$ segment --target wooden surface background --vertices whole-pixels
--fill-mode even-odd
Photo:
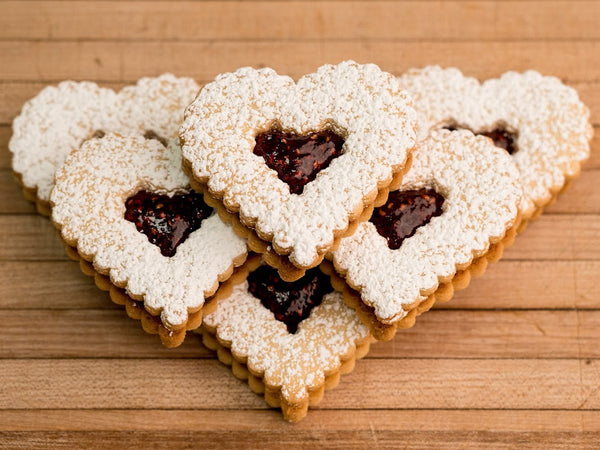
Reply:
[[[260,1],[17,1],[0,2],[0,447],[206,447],[330,447],[415,448],[483,446],[549,448],[565,447],[598,448],[600,440],[600,114],[600,2],[592,1]],[[116,88],[142,77],[169,71],[207,82],[219,73],[245,65],[268,66],[295,77],[316,69],[319,65],[349,59],[375,63],[396,74],[431,63],[459,66],[466,74],[485,79],[509,70],[535,69],[557,76],[576,88],[591,111],[596,130],[591,157],[574,186],[521,236],[498,264],[442,308],[424,314],[414,328],[398,334],[393,341],[374,345],[368,357],[299,424],[289,425],[241,382],[192,336],[177,351],[162,348],[157,337],[147,335],[67,259],[49,221],[37,215],[13,182],[7,145],[11,132],[10,125],[23,103],[46,85],[65,79],[91,79]]]

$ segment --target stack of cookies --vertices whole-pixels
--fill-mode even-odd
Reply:
[[[503,248],[575,178],[588,154],[592,132],[588,112],[575,91],[554,78],[531,71],[521,74],[510,72],[481,84],[457,70],[432,66],[395,77],[370,64],[349,62],[324,66],[296,81],[270,70],[245,68],[221,75],[201,89],[193,80],[169,75],[143,79],[117,93],[88,82],[65,82],[46,88],[26,104],[14,123],[10,145],[14,172],[26,195],[55,225],[68,253],[110,298],[170,348],[182,344],[188,330],[198,330],[207,346],[272,407],[280,407],[286,420],[297,421],[367,353],[372,342],[391,339],[398,329],[413,326],[416,317],[438,302],[446,301],[501,257]]]

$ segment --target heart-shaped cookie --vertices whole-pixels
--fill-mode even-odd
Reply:
[[[455,289],[468,285],[470,271],[481,274],[490,260],[496,260],[501,254],[503,240],[510,241],[519,222],[519,207],[522,197],[522,190],[518,180],[518,172],[509,155],[493,145],[490,140],[465,130],[453,131],[442,130],[434,132],[420,143],[413,153],[413,164],[398,191],[391,192],[387,204],[375,210],[370,221],[360,224],[355,234],[342,240],[338,249],[331,254],[336,271],[345,278],[352,290],[346,289],[346,301],[357,309],[363,320],[370,324],[377,339],[388,339],[392,337],[397,326],[411,326],[415,315],[430,307],[435,300],[448,300]]]
[[[111,297],[121,304],[124,293],[134,301],[141,302],[150,315],[160,317],[161,326],[157,330],[166,346],[180,345],[186,330],[199,326],[205,300],[214,294],[219,284],[230,276],[234,267],[243,263],[247,254],[245,242],[214,214],[207,218],[210,209],[202,203],[202,195],[190,193],[189,182],[182,170],[180,149],[174,140],[167,148],[157,140],[108,134],[101,139],[88,140],[67,158],[56,174],[55,185],[51,193],[52,219],[65,243],[76,250],[79,256],[93,265],[93,269],[105,279],[105,288],[111,290]],[[137,306],[130,303],[130,310]],[[194,321],[188,320],[193,313]]]
[[[478,80],[465,76],[456,68],[441,69],[437,65],[418,70],[411,70],[400,78],[401,85],[409,91],[414,100],[419,119],[419,139],[423,139],[433,130],[445,127],[469,129],[474,132],[488,135],[498,145],[510,151],[520,174],[520,179],[525,195],[522,210],[524,221],[537,216],[580,171],[580,165],[589,155],[589,141],[594,130],[589,123],[589,110],[579,99],[576,91],[560,82],[557,78],[544,76],[532,70],[522,73],[508,72],[497,79],[491,79],[480,84]]]
[[[219,359],[226,364],[232,365],[233,373],[239,378],[247,380],[252,390],[264,396],[268,404],[273,407],[281,407],[285,420],[298,421],[305,416],[309,406],[314,406],[321,400],[324,390],[336,386],[340,376],[353,370],[355,360],[364,356],[368,351],[372,338],[366,326],[362,324],[353,310],[345,305],[341,294],[331,288],[313,289],[314,281],[307,281],[303,292],[309,302],[316,303],[307,317],[300,321],[295,332],[290,332],[287,324],[268,308],[264,306],[265,299],[272,296],[253,290],[251,284],[261,282],[276,295],[294,290],[279,280],[273,283],[275,269],[265,266],[260,267],[256,273],[257,260],[251,257],[243,269],[251,272],[248,280],[233,287],[230,295],[219,302],[215,311],[206,316],[201,330],[205,345],[218,352]],[[301,279],[289,285],[305,281]],[[221,289],[228,287],[226,283]]]
[[[353,62],[345,62],[335,66],[327,65],[295,81],[270,69],[243,68],[233,73],[223,74],[204,87],[196,99],[186,110],[185,119],[180,131],[185,170],[191,174],[193,188],[203,190],[217,201],[223,218],[236,222],[237,230],[249,238],[251,249],[265,253],[267,262],[278,267],[283,278],[289,281],[299,278],[306,269],[318,265],[327,251],[335,247],[339,238],[352,232],[358,220],[366,220],[377,197],[384,200],[390,183],[398,180],[407,167],[415,136],[415,115],[408,98],[399,88],[397,80],[374,65],[359,65]],[[298,144],[289,142],[297,139],[303,141]]]
[[[156,138],[164,142],[178,139],[177,131],[183,116],[183,110],[193,99],[200,87],[191,78],[178,78],[168,73],[155,78],[141,78],[136,85],[126,87],[117,93],[110,89],[102,88],[94,83],[66,81],[55,87],[47,87],[24,105],[20,115],[13,121],[13,134],[8,147],[13,154],[12,166],[17,178],[21,183],[28,199],[35,201],[41,214],[50,215],[48,199],[54,182],[54,174],[71,151],[78,148],[87,139],[101,136],[105,133],[114,132],[124,135],[137,135],[144,134],[149,138]]]

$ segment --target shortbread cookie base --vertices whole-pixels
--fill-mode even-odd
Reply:
[[[242,266],[246,259],[246,255],[241,255],[238,259],[233,261],[228,270],[222,273],[212,292],[211,296],[207,297],[202,307],[196,310],[188,310],[188,320],[176,328],[166,326],[162,321],[159,314],[153,314],[145,308],[143,299],[135,299],[128,294],[125,289],[114,284],[107,275],[97,271],[92,262],[83,258],[75,248],[69,245],[61,239],[65,246],[66,253],[73,261],[78,261],[81,271],[86,275],[94,278],[94,282],[99,289],[109,292],[110,298],[117,305],[124,306],[127,314],[131,318],[140,321],[145,332],[154,335],[158,334],[163,345],[168,348],[174,348],[180,346],[185,339],[187,331],[196,329],[201,325],[203,316],[214,311],[219,300],[228,296],[233,286],[245,280],[247,276],[247,271],[236,270],[237,266]]]
[[[303,403],[288,403],[282,395],[280,388],[265,384],[261,374],[251,372],[245,362],[235,358],[229,348],[221,344],[215,335],[205,327],[201,327],[199,331],[202,336],[202,342],[208,348],[216,352],[219,360],[224,364],[231,367],[232,372],[236,378],[247,382],[251,390],[259,395],[263,395],[267,404],[271,407],[281,409],[284,420],[291,422],[298,422],[306,416],[309,408],[318,405],[324,396],[324,391],[335,388],[339,383],[341,375],[349,374],[354,369],[356,360],[364,357],[368,353],[371,342],[367,341],[358,345],[354,353],[343,358],[339,370],[326,374],[324,383],[317,388],[309,391],[309,399]]]
[[[545,204],[537,205],[533,210],[523,213],[521,222],[517,230],[518,235],[526,230],[528,223],[540,217],[547,208],[551,206],[557,201],[558,197],[569,189],[573,181],[580,175],[581,169],[581,164],[577,163],[577,169],[572,176],[565,176],[565,182],[560,186],[551,188],[552,195]]]
[[[280,408],[286,421],[297,422],[306,416],[309,408],[318,405],[324,396],[324,391],[335,388],[339,384],[340,376],[350,373],[354,369],[356,360],[364,357],[368,353],[372,340],[368,339],[356,345],[356,350],[342,359],[342,363],[338,370],[326,374],[324,382],[315,389],[309,390],[309,398],[303,403],[288,403],[281,393],[280,387],[265,384],[262,373],[253,373],[248,367],[245,361],[235,357],[227,345],[219,341],[215,334],[216,330],[211,330],[203,326],[195,332],[201,334],[203,344],[211,350],[215,351],[219,360],[224,364],[231,367],[232,372],[236,378],[247,382],[251,390],[257,394],[264,396],[266,403],[273,408]]]
[[[394,174],[393,178],[375,194],[363,199],[363,210],[351,220],[347,228],[336,232],[332,245],[328,248],[320,251],[317,259],[312,262],[310,266],[304,267],[296,265],[287,255],[278,253],[271,243],[261,237],[260,232],[245,224],[238,212],[229,211],[219,198],[213,195],[205,184],[200,183],[191,176],[191,169],[184,160],[183,170],[190,176],[190,184],[193,190],[203,193],[205,203],[215,209],[222,220],[227,223],[231,224],[235,233],[247,240],[249,249],[254,252],[263,254],[265,262],[269,265],[277,269],[282,279],[288,282],[296,281],[303,276],[307,270],[320,264],[327,253],[336,250],[342,238],[352,235],[360,223],[369,220],[375,207],[383,205],[387,200],[390,191],[394,191],[400,187],[404,175],[410,168],[413,156],[409,153],[402,170]]]
[[[455,292],[466,288],[472,279],[483,275],[489,263],[497,262],[502,256],[504,249],[512,245],[520,227],[520,216],[515,223],[498,242],[491,244],[486,253],[474,259],[472,263],[467,267],[456,271],[454,277],[450,280],[440,283],[436,290],[422,301],[417,300],[404,308],[407,313],[403,318],[394,323],[384,323],[377,318],[373,308],[362,302],[360,292],[345,281],[335,270],[332,262],[325,260],[320,267],[322,271],[330,276],[333,288],[342,293],[345,303],[350,307],[355,310],[359,318],[370,330],[375,339],[381,341],[391,340],[395,335],[397,330],[413,327],[418,316],[432,308],[436,302],[443,303],[449,301],[453,296]]]
[[[38,197],[37,192],[37,188],[32,188],[25,186],[22,180],[22,176],[20,173],[13,171],[13,175],[17,183],[20,187],[27,201],[35,204],[37,212],[41,215],[47,217],[49,217],[51,213],[51,206],[49,202],[42,199]]]

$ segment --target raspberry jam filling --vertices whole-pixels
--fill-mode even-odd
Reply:
[[[248,290],[252,295],[261,300],[262,304],[273,313],[276,319],[286,324],[289,333],[296,333],[299,323],[310,315],[312,308],[321,304],[324,295],[332,291],[329,277],[324,274],[317,268],[306,271],[305,276],[298,280],[290,283],[282,280],[276,270],[268,266],[262,266],[248,275]]]
[[[508,132],[506,129],[501,128],[497,128],[490,131],[479,132],[473,134],[485,136],[493,140],[494,145],[507,151],[510,155],[514,154],[517,150],[516,144],[517,134]],[[459,129],[466,129],[456,126],[449,126],[443,128],[451,131],[455,131]]]
[[[278,131],[270,131],[259,134],[255,140],[254,154],[258,155],[263,157],[268,167],[276,171],[280,179],[289,185],[291,194],[302,194],[304,186],[315,179],[318,172],[328,167],[331,161],[342,154],[342,149],[344,142],[343,138],[329,129],[304,135],[300,135]]]
[[[190,234],[200,227],[202,220],[212,215],[212,209],[204,203],[202,194],[192,192],[171,197],[145,191],[141,191],[125,201],[126,210],[123,218],[135,224],[137,230],[147,235],[149,241],[160,248],[162,255],[169,257],[174,255],[178,246],[185,241]]]
[[[418,189],[420,190],[397,191],[390,193],[387,203],[381,207],[376,208],[370,220],[375,226],[379,234],[386,238],[388,245],[390,249],[398,249],[402,244],[403,240],[413,236],[418,228],[430,222],[431,218],[442,214],[442,206],[445,198],[432,189]]]

